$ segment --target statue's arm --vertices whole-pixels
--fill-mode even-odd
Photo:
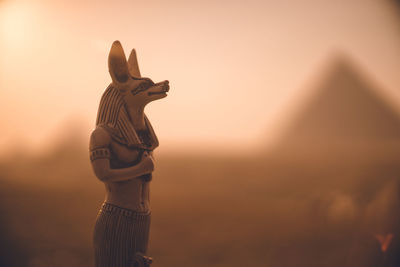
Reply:
[[[154,170],[154,165],[152,157],[149,154],[145,153],[144,154],[141,161],[134,166],[125,168],[117,169],[112,169],[110,166],[110,150],[111,138],[107,131],[101,128],[96,128],[92,133],[90,139],[90,154],[91,162],[94,172],[98,179],[104,182],[115,182],[129,180],[151,172]]]

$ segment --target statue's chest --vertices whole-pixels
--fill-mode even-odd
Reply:
[[[121,168],[135,165],[139,162],[142,154],[142,151],[138,149],[133,149],[115,142],[111,142],[111,157],[110,161],[113,168]]]

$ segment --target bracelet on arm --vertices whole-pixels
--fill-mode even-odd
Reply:
[[[90,151],[90,160],[93,161],[97,159],[101,159],[104,158],[109,159],[110,157],[110,152],[108,148],[99,148]]]

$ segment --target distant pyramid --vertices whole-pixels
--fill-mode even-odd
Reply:
[[[374,88],[365,75],[361,74],[348,58],[341,56],[340,58],[336,58],[322,81],[300,111],[295,116],[291,123],[279,140],[276,148],[283,151],[302,150],[325,151],[341,149],[348,150],[363,149],[369,146],[379,146],[400,143],[400,115],[377,93],[379,88]]]

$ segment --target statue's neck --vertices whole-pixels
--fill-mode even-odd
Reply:
[[[144,107],[137,107],[135,108],[130,108],[129,111],[128,109],[131,120],[131,121],[136,131],[137,130],[145,130],[146,128],[145,120]]]

